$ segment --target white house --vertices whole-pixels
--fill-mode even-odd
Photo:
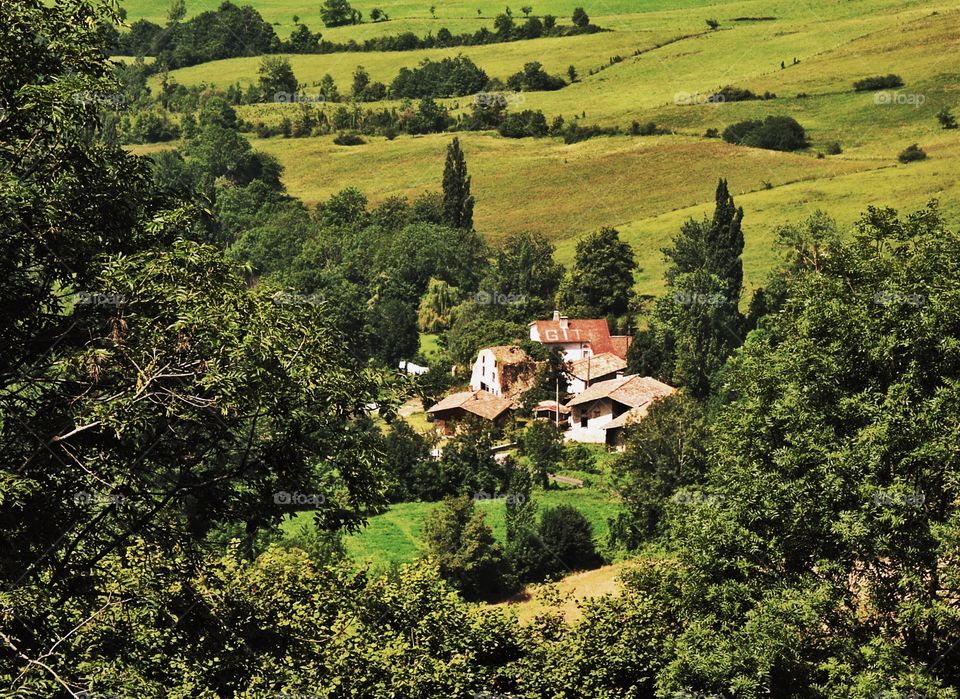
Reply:
[[[627,420],[617,420],[629,412],[632,418],[641,419],[655,400],[673,394],[674,388],[655,379],[634,374],[595,383],[568,402],[567,406],[571,409],[571,428],[565,436],[567,440],[598,443],[606,443],[608,438],[606,431],[609,426],[623,427]]]
[[[628,336],[611,336],[605,319],[570,319],[555,310],[552,320],[538,320],[529,324],[530,339],[544,345],[550,349],[558,349],[562,351],[565,361],[572,362],[594,355],[610,353],[622,358],[626,357],[627,349],[632,338]]]
[[[584,358],[569,363],[567,373],[568,387],[567,392],[574,395],[582,393],[586,388],[596,383],[616,378],[617,374],[623,372],[627,366],[627,361],[611,352],[606,352],[595,355],[589,355]]]
[[[532,380],[536,365],[523,350],[516,346],[496,346],[481,349],[473,365],[470,386],[473,391],[486,391],[495,396],[514,396],[528,388]]]

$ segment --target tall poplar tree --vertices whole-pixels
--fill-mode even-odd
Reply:
[[[470,184],[471,180],[467,172],[466,161],[457,137],[452,142],[448,147],[443,179],[443,209],[444,219],[447,224],[456,228],[471,229],[473,225],[473,218],[474,198],[470,193]]]

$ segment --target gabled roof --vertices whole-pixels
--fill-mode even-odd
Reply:
[[[613,351],[613,345],[606,319],[574,319],[566,321],[567,328],[563,328],[560,320],[539,320],[529,324],[536,326],[539,341],[544,345],[574,343],[588,343],[595,355]]]
[[[513,407],[512,399],[498,397],[484,390],[468,391],[451,394],[427,410],[428,413],[437,413],[458,408],[487,419],[492,420]]]
[[[570,407],[607,398],[632,408],[637,408],[645,406],[656,399],[670,395],[676,392],[674,388],[651,377],[642,377],[636,374],[595,383],[566,404]]]
[[[534,412],[545,411],[559,412],[561,414],[568,414],[572,411],[567,407],[552,400],[540,401],[534,408]]]
[[[603,353],[570,362],[568,374],[585,381],[599,378],[627,368],[627,361],[613,353]]]

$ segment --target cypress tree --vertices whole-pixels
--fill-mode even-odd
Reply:
[[[465,158],[457,137],[452,142],[448,147],[443,179],[443,213],[445,222],[452,227],[466,229],[473,229],[473,216],[474,198],[470,193],[470,178],[468,174]]]

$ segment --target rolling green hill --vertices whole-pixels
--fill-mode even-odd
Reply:
[[[772,1],[725,2],[605,2],[601,6],[552,0],[534,6],[534,14],[553,13],[566,18],[576,5],[584,5],[595,22],[614,31],[593,35],[424,51],[292,56],[296,77],[308,87],[330,72],[344,91],[356,66],[363,65],[374,80],[390,81],[400,68],[456,52],[469,56],[492,76],[503,78],[533,59],[557,74],[574,64],[582,79],[557,92],[524,94],[519,108],[625,128],[633,121],[653,121],[673,134],[647,137],[617,136],[567,146],[557,138],[509,140],[492,133],[460,133],[473,179],[477,229],[494,242],[517,230],[541,230],[556,243],[561,261],[570,262],[577,238],[603,225],[617,226],[634,247],[643,270],[638,275],[638,290],[655,294],[662,284],[661,250],[686,216],[705,214],[717,177],[727,177],[739,204],[745,206],[745,265],[747,288],[760,284],[773,259],[770,245],[776,225],[801,218],[820,207],[848,225],[870,204],[915,208],[936,196],[952,221],[960,221],[956,172],[960,163],[960,130],[941,130],[934,115],[945,106],[960,112],[960,12],[951,3],[902,0],[831,1],[810,5]],[[447,134],[418,137],[369,138],[363,147],[339,147],[329,137],[253,139],[254,147],[277,156],[286,169],[283,179],[289,191],[312,205],[346,186],[357,186],[375,203],[395,194],[414,195],[439,186]],[[323,31],[327,38],[341,40],[395,33],[404,28],[424,33],[446,26],[455,31],[485,26],[502,7],[483,3],[445,2],[430,19],[429,6],[404,2],[355,2],[357,9],[383,8],[394,20]],[[730,145],[704,136],[705,130],[768,115],[792,115],[806,128],[811,147],[805,152],[783,153]],[[175,71],[172,78],[186,84],[226,84],[255,81],[259,58],[228,59]],[[295,1],[268,3],[259,8],[282,37],[293,13],[317,28],[316,7]],[[896,94],[855,93],[851,83],[866,75],[900,74],[906,84]],[[711,104],[704,98],[724,84],[777,95],[775,99]],[[249,121],[277,122],[299,106],[271,104],[240,107],[238,112]],[[166,3],[147,0],[126,3],[131,18],[162,16]],[[930,155],[926,162],[899,165],[897,153],[916,142]],[[471,98],[445,100],[453,110],[464,110]],[[818,157],[832,142],[841,144],[841,154]],[[719,19],[720,29],[707,32],[707,17]],[[215,3],[189,4],[191,14]],[[620,55],[625,60],[610,66],[609,57]]]

